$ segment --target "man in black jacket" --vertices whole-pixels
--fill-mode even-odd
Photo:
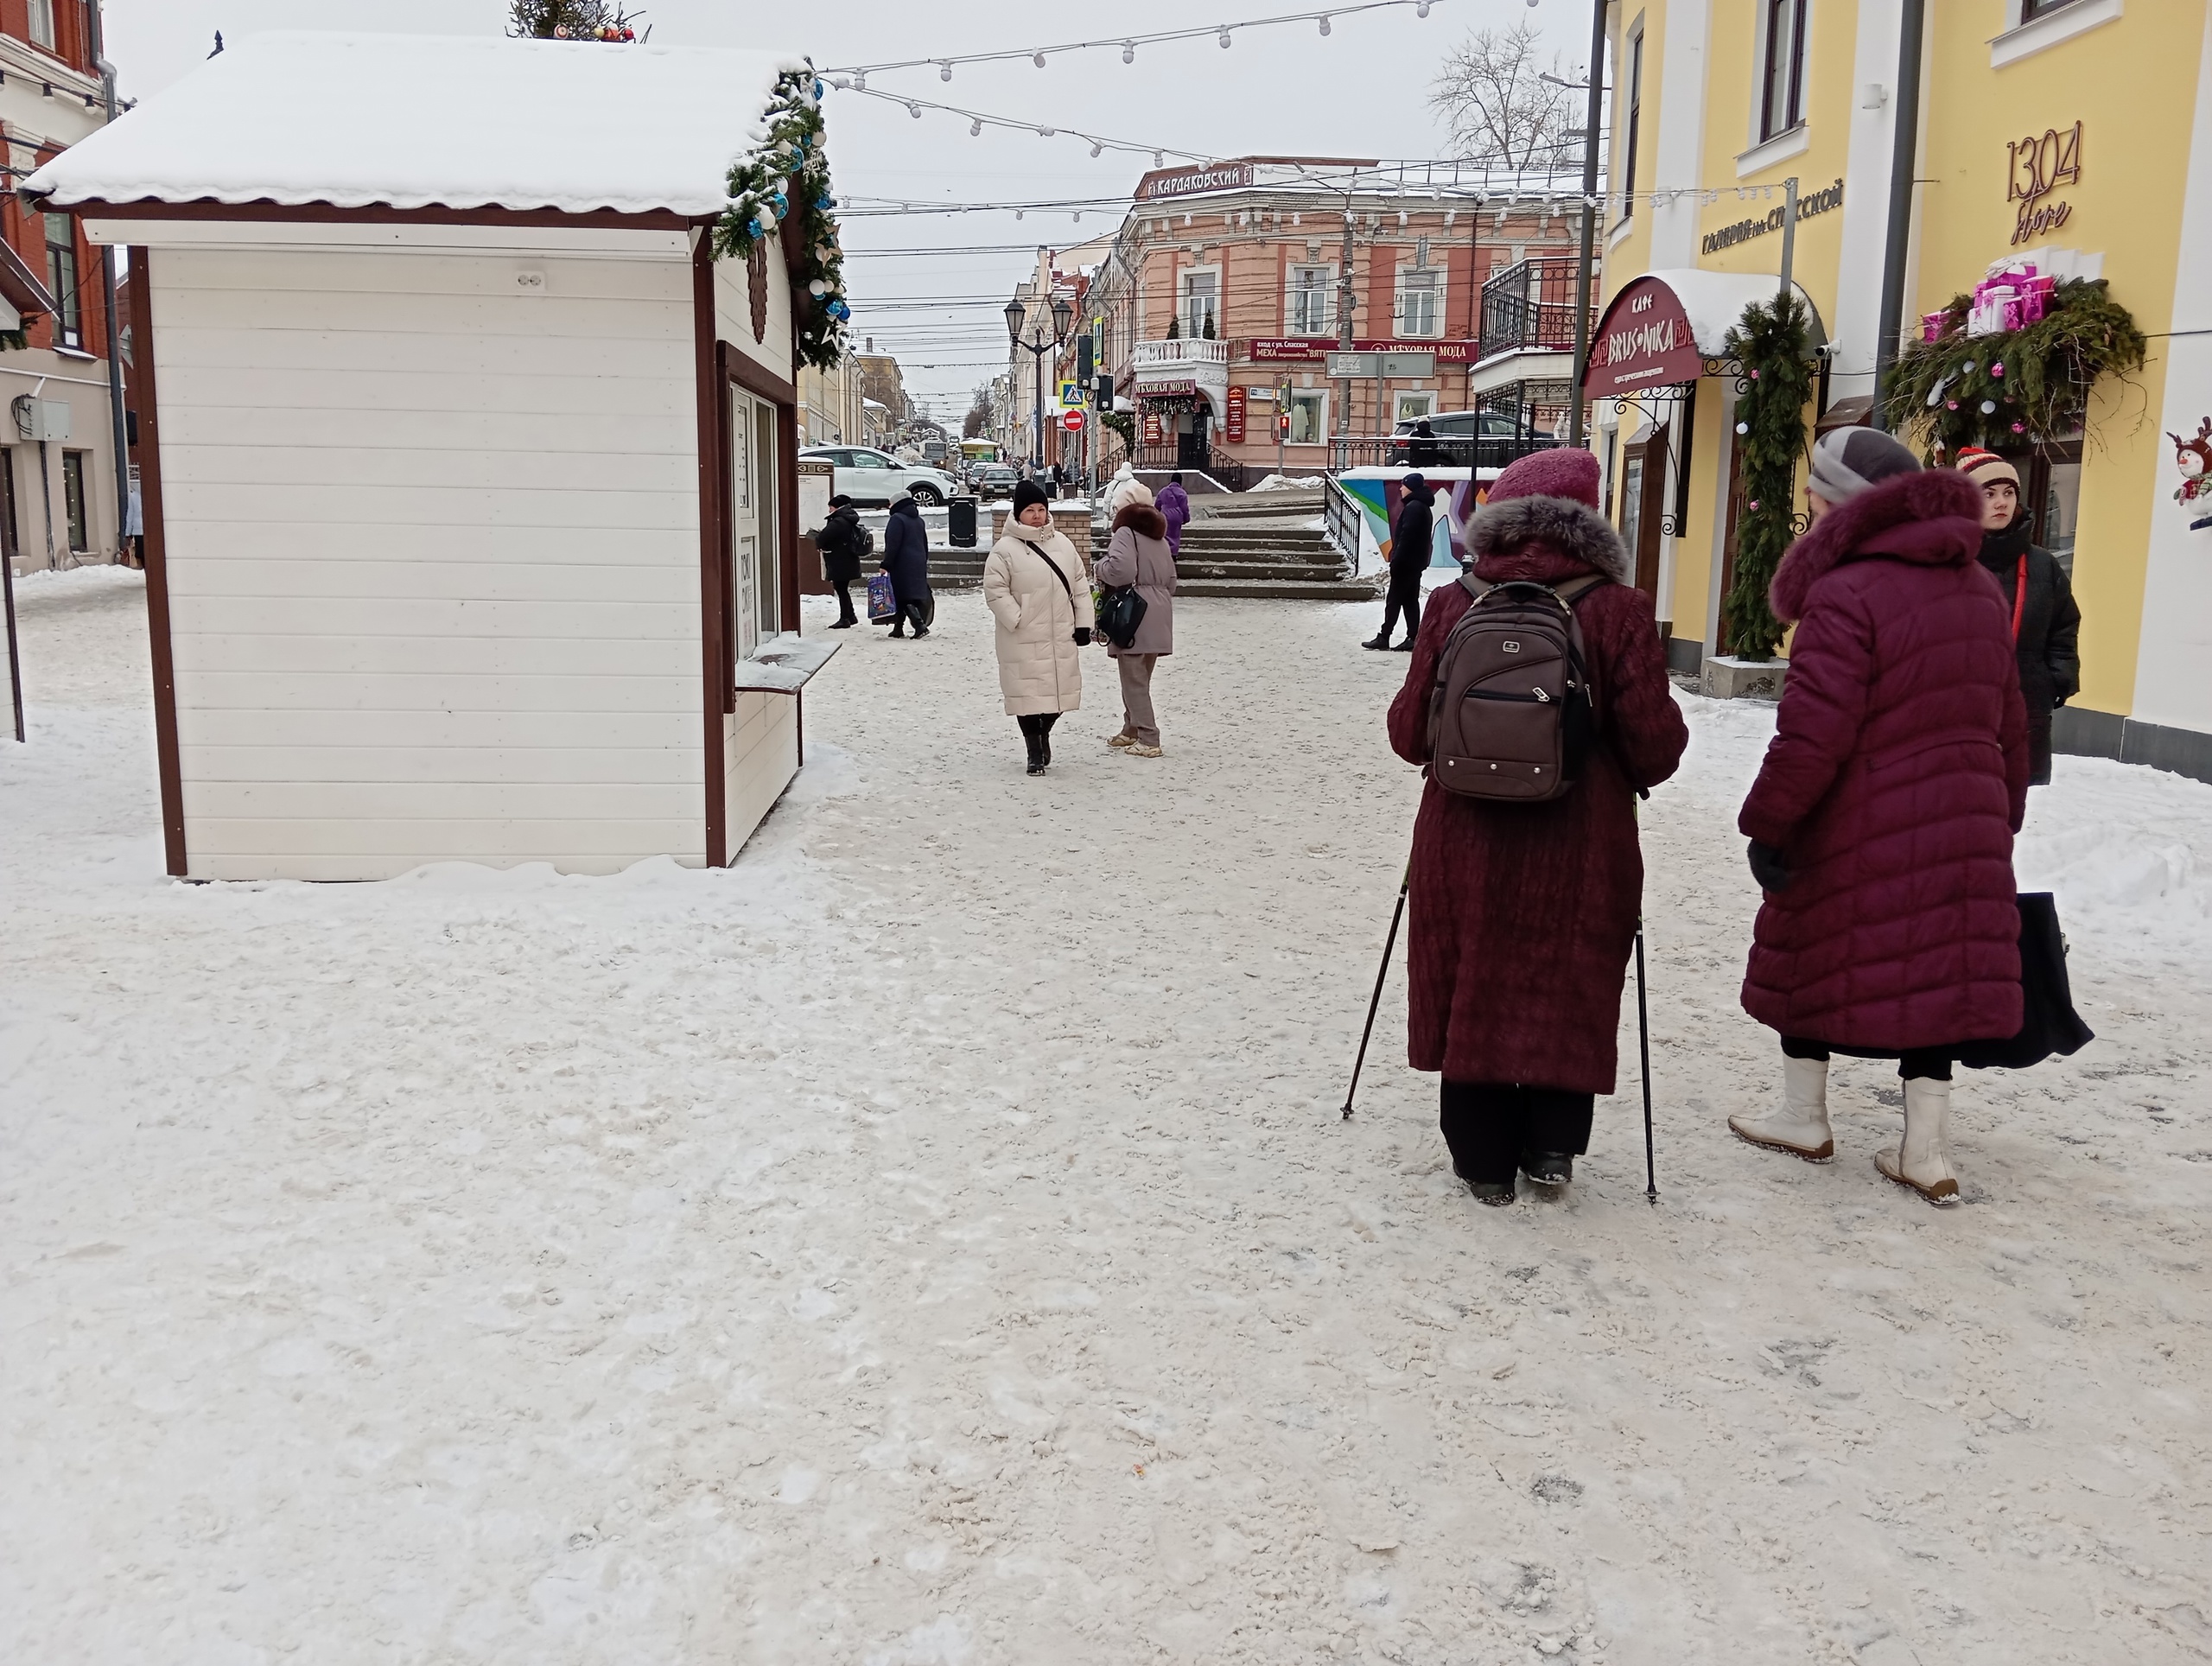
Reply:
[[[814,539],[822,557],[824,576],[832,585],[839,601],[840,616],[830,629],[852,628],[858,621],[849,586],[861,577],[862,537],[859,517],[849,497],[842,494],[831,498],[831,512]]]
[[[2049,785],[2052,773],[2051,714],[2080,690],[2078,636],[2081,616],[2066,572],[2049,551],[2029,543],[2031,518],[2021,503],[2018,475],[2012,464],[1990,451],[1969,447],[1960,453],[1956,467],[1983,490],[1985,506],[1980,562],[1997,581],[2013,622],[2020,685],[2028,715],[2032,765],[2031,784]]]
[[[1385,619],[1380,634],[1362,645],[1370,650],[1389,650],[1393,629],[1402,612],[1406,620],[1406,638],[1397,650],[1410,652],[1419,627],[1422,597],[1422,577],[1432,558],[1433,537],[1433,491],[1418,473],[1407,474],[1401,482],[1402,505],[1393,534]]]

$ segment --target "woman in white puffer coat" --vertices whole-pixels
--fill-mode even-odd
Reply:
[[[1051,760],[1050,731],[1059,713],[1080,708],[1082,687],[1080,649],[1090,645],[1095,614],[1088,571],[1076,546],[1052,525],[1048,498],[1035,484],[1023,480],[1014,490],[1014,513],[986,561],[982,581],[983,595],[995,621],[995,647],[1006,712],[1017,717],[1027,746],[1029,775],[1042,775]]]

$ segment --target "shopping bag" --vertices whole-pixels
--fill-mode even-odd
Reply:
[[[870,623],[888,623],[899,618],[899,608],[893,580],[888,573],[879,573],[869,576],[868,587],[868,614]]]
[[[2055,1054],[2071,1056],[2094,1036],[2073,1007],[2066,962],[2067,948],[2051,893],[2018,895],[2024,1017],[2022,1029],[2012,1038],[1968,1042],[1958,1049],[1958,1062],[1969,1068],[2028,1069]]]

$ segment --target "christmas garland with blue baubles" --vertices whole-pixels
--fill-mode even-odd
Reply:
[[[717,257],[747,259],[763,244],[779,239],[784,225],[793,220],[796,260],[793,297],[798,358],[820,370],[833,369],[841,360],[851,312],[845,293],[820,104],[824,87],[810,69],[779,75],[766,114],[767,137],[732,165],[728,178],[729,206],[715,231],[714,245]]]

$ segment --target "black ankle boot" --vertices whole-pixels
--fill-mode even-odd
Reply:
[[[1023,733],[1027,754],[1027,773],[1033,776],[1040,775],[1046,772],[1047,760],[1045,750],[1045,737],[1039,730],[1025,725]]]
[[[1521,1172],[1535,1183],[1549,1187],[1564,1186],[1572,1181],[1572,1154],[1526,1152],[1522,1155]]]

